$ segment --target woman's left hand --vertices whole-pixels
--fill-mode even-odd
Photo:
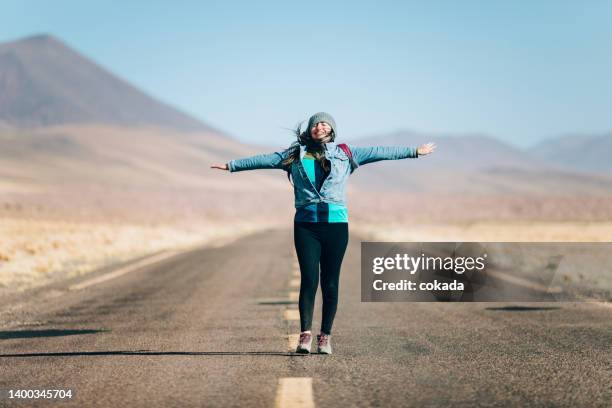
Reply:
[[[422,145],[417,148],[417,152],[419,156],[424,155],[430,154],[434,151],[436,147],[435,143],[431,142],[426,144]]]

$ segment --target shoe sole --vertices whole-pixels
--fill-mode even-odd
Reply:
[[[296,351],[296,353],[301,354],[310,354],[310,351],[306,349],[298,348]]]

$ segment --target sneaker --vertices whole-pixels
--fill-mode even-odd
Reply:
[[[299,339],[299,343],[296,350],[296,353],[306,354],[310,353],[311,348],[312,334],[309,332],[301,332],[300,335]]]
[[[332,350],[330,342],[331,335],[325,334],[321,332],[321,334],[317,335],[317,338],[318,352],[322,354],[332,354]]]

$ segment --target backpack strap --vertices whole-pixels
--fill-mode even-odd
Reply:
[[[351,173],[358,167],[355,161],[354,161],[352,153],[350,149],[347,144],[343,143],[337,145],[340,147],[345,153],[348,157],[350,161],[351,167]]]

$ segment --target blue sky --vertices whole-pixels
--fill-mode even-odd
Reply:
[[[287,129],[319,110],[330,112],[337,121],[339,139],[346,140],[404,129],[433,133],[476,133],[492,135],[517,146],[528,146],[544,138],[567,133],[598,133],[612,130],[612,1],[567,1],[351,1],[344,2],[188,1],[174,2],[148,1],[112,2],[104,1],[3,1],[0,16],[0,42],[38,33],[49,33],[145,91],[244,141],[282,146],[292,140]]]

